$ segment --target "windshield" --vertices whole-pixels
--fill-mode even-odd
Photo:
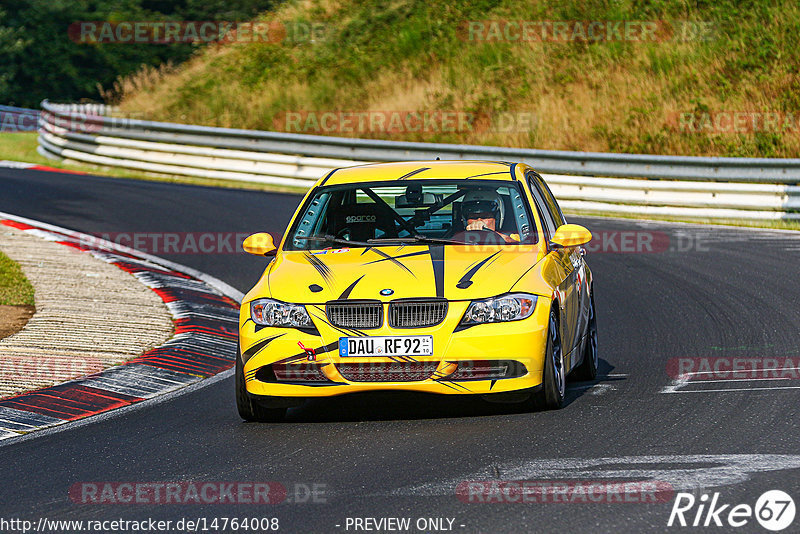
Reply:
[[[517,182],[448,180],[387,182],[350,184],[318,188],[308,200],[290,232],[285,248],[289,250],[308,250],[346,246],[359,247],[398,243],[476,244],[518,245],[538,243],[538,234],[531,218],[527,201]]]

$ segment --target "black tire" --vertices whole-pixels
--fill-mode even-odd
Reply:
[[[590,295],[590,300],[589,319],[587,327],[586,340],[583,355],[583,359],[580,365],[574,372],[574,377],[578,380],[587,381],[596,379],[599,361],[597,345],[597,329],[593,291]]]
[[[532,394],[528,402],[530,408],[541,410],[549,410],[560,409],[563,405],[566,387],[566,380],[564,360],[558,326],[558,316],[555,307],[551,309],[548,330],[548,335],[543,374],[543,381],[541,387]]]
[[[287,408],[266,408],[262,406],[248,394],[246,390],[243,369],[243,365],[240,356],[237,351],[235,370],[236,396],[236,401],[237,407],[240,417],[246,421],[259,422],[281,422],[285,417]]]

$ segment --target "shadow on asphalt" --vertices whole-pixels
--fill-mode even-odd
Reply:
[[[505,402],[489,402],[476,395],[446,395],[411,392],[370,392],[366,393],[355,393],[331,397],[309,399],[304,405],[288,410],[286,423],[345,422],[434,419],[523,414],[531,412],[524,404]],[[615,368],[601,359],[596,380],[580,382],[568,381],[564,409],[583,397],[594,385],[622,380],[622,377],[607,377]]]

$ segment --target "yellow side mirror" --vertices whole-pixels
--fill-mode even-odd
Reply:
[[[275,254],[277,250],[274,244],[272,236],[268,233],[256,233],[246,238],[243,243],[242,246],[245,251],[251,254],[262,256],[270,256]]]
[[[592,235],[589,230],[582,226],[574,224],[566,224],[559,227],[556,231],[550,243],[553,246],[557,248],[568,248],[582,245],[591,241]]]

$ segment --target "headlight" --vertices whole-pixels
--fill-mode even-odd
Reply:
[[[504,322],[521,320],[531,316],[536,306],[537,296],[517,293],[471,302],[460,324],[472,325],[486,323]]]
[[[291,304],[269,299],[256,299],[250,303],[251,317],[256,324],[265,326],[286,327],[297,327],[312,326],[311,320],[304,306],[303,305]]]

